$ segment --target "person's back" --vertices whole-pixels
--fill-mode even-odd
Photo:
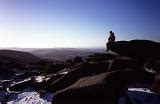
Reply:
[[[115,42],[115,36],[113,32],[112,31],[108,32],[110,33],[110,35],[108,39],[108,43],[111,42]]]
[[[116,39],[114,34],[111,30],[109,33],[110,34],[108,40],[107,44],[106,43],[107,51],[109,51],[108,46],[107,46],[108,43],[112,43],[115,42]]]

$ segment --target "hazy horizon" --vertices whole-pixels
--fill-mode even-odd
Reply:
[[[0,49],[104,49],[107,47],[105,46],[103,47],[0,47]]]
[[[160,14],[160,0],[1,0],[0,3],[0,47],[5,48],[52,48],[104,48],[108,37],[108,33],[111,29],[115,33],[117,41],[118,40],[146,39],[160,42],[160,20],[159,22]]]

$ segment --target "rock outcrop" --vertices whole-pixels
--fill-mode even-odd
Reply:
[[[104,73],[93,76],[85,77],[81,78],[76,82],[72,85],[66,88],[55,93],[54,97],[53,98],[53,103],[56,104],[66,104],[64,103],[73,104],[96,104],[100,104],[98,103],[105,104],[116,104],[118,103],[118,99],[123,93],[123,91],[127,88],[125,87],[131,83],[138,83],[136,82],[148,84],[153,82],[154,76],[151,74],[147,72],[143,71],[115,71],[117,72]]]
[[[114,59],[116,56],[112,54],[106,53],[108,54],[104,53],[96,53],[89,56],[89,57],[85,59],[87,62],[92,62],[90,63],[99,62],[105,62],[103,61]]]
[[[83,77],[94,75],[106,72],[108,71],[108,63],[102,62],[104,63],[95,63],[93,64],[87,63],[86,62],[81,64],[77,66],[75,66],[77,67],[73,69],[72,68],[70,72],[63,76],[59,79],[55,81],[52,84],[51,82],[50,90],[54,92],[61,90],[73,84],[79,79]]]
[[[135,58],[146,59],[153,58],[157,59],[155,58],[160,58],[160,43],[154,42],[155,41],[145,40],[132,40],[130,41],[119,41],[111,43],[108,43],[107,45],[108,49],[112,50],[112,51],[116,52],[122,56],[127,56]]]
[[[138,70],[142,68],[143,68],[143,63],[139,62],[139,60],[134,59],[127,57],[117,57],[119,58],[114,58],[111,63],[109,69],[109,71],[112,71],[125,70],[127,69]]]

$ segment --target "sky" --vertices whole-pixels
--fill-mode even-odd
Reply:
[[[69,48],[94,48],[105,47],[106,42],[108,37],[108,32],[112,30],[116,36],[116,40],[146,39],[160,42],[160,0],[0,0],[0,47],[10,47],[33,48]]]

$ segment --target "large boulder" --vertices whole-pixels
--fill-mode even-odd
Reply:
[[[34,84],[34,85],[37,90],[42,89],[48,89],[52,82],[56,81],[57,80],[63,76],[60,74],[52,74],[54,75],[49,75],[39,76],[35,77]]]
[[[70,104],[102,104],[103,101],[103,104],[105,100],[104,93],[105,93],[104,90],[105,90],[104,87],[105,79],[107,75],[107,73],[102,73],[104,74],[95,75],[97,76],[92,76],[81,78],[74,84],[70,86],[69,87],[55,93],[54,97],[53,98],[53,103],[56,104],[65,104],[63,103]]]
[[[56,104],[66,104],[64,103],[71,104],[118,104],[118,98],[123,94],[126,89],[126,86],[132,83],[138,83],[136,82],[150,84],[153,82],[154,76],[151,74],[145,71],[139,70],[141,71],[121,71],[104,73],[93,76],[85,77],[78,80],[77,82],[70,86],[66,88],[55,93],[54,97],[53,98],[53,103]]]
[[[109,70],[109,71],[113,71],[122,70],[131,69],[135,70],[139,69],[143,67],[143,64],[140,62],[138,60],[127,57],[119,57],[114,59],[113,59],[110,65]]]
[[[33,79],[32,78],[28,78],[17,82],[15,82],[12,84],[11,85],[9,88],[9,91],[21,91],[26,88],[29,87],[33,86]]]
[[[155,41],[143,40],[133,40],[129,41],[119,41],[111,43],[109,43],[107,44],[107,48],[115,52],[116,52],[121,55],[126,56],[137,58],[142,59],[156,58],[160,58],[160,43],[154,42]]]
[[[85,62],[72,69],[71,70],[71,71],[59,79],[55,81],[53,81],[50,87],[50,90],[54,92],[59,91],[57,90],[61,90],[71,85],[77,81],[78,79],[83,77],[90,76],[106,72],[108,71],[108,63],[103,62],[101,63],[96,63],[92,64]]]
[[[41,72],[37,71],[27,71],[29,72],[25,72],[22,74],[18,75],[14,77],[14,80],[17,80],[22,79],[20,80],[25,79],[33,76],[37,76],[41,74]]]
[[[74,64],[75,63],[79,63],[83,62],[83,59],[81,57],[77,56],[73,59]]]
[[[87,62],[103,62],[107,60],[114,59],[116,56],[112,54],[106,53],[108,54],[104,53],[96,53],[89,56],[89,57],[85,59]]]
[[[61,70],[66,68],[68,66],[64,64],[55,64],[53,65],[49,65],[47,71],[46,72],[47,74],[51,74],[59,72]]]

